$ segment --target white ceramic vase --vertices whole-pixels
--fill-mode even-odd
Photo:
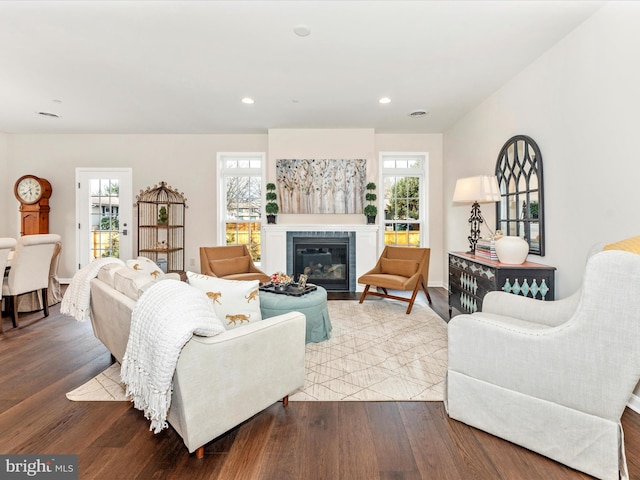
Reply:
[[[529,249],[528,243],[522,238],[518,236],[503,236],[495,241],[495,249],[497,257],[501,263],[510,264],[520,264],[524,263],[527,257]]]

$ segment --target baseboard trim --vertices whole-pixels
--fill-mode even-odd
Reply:
[[[632,410],[637,413],[640,413],[640,397],[634,394],[632,394],[627,404],[628,407]]]

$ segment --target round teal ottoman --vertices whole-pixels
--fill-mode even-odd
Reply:
[[[261,313],[263,318],[268,318],[294,311],[302,312],[306,317],[306,343],[315,342],[320,342],[329,339],[332,328],[327,305],[327,293],[325,289],[319,286],[316,290],[301,296],[291,296],[283,294],[279,294],[263,291],[259,292]]]

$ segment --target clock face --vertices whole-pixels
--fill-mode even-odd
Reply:
[[[42,188],[38,180],[32,177],[26,177],[19,182],[17,186],[17,193],[21,200],[27,203],[33,203],[37,201],[41,197],[42,193]]]

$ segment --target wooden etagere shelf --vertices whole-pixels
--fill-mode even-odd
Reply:
[[[184,228],[185,220],[186,199],[182,193],[163,182],[159,184],[142,191],[136,196],[138,212],[138,255],[144,256],[151,259],[168,272],[184,272],[185,264],[185,256],[184,252],[185,234]]]

